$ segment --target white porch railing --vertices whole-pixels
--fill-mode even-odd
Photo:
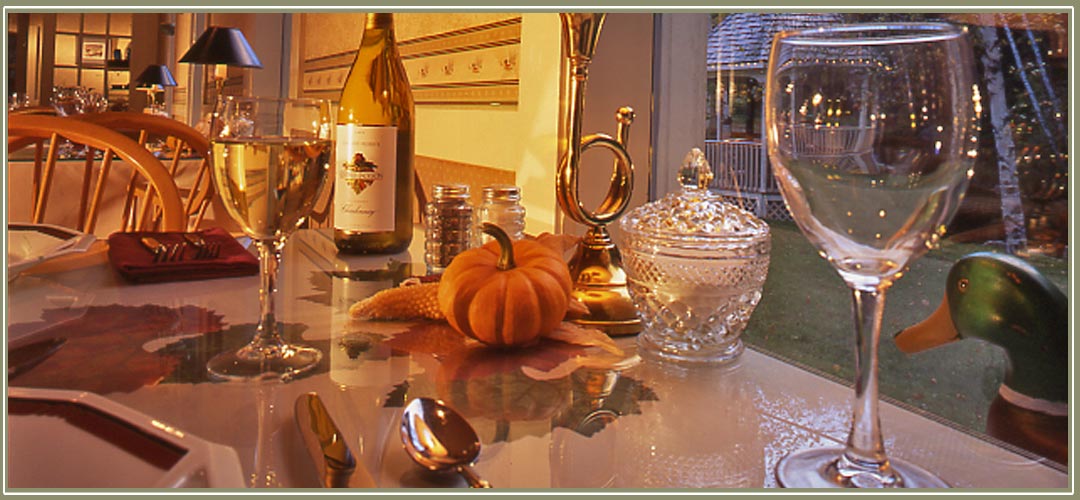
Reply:
[[[791,220],[790,216],[784,204],[761,142],[742,139],[705,141],[705,154],[714,172],[714,179],[711,187],[716,190],[729,201],[743,207],[764,219]]]
[[[879,129],[875,125],[865,126],[832,126],[799,125],[785,128],[784,139],[780,144],[781,150],[788,148],[801,157],[826,157],[855,156],[861,154],[869,154],[873,149],[874,141]]]

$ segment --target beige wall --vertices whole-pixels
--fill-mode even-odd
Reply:
[[[653,34],[653,13],[618,13],[606,15],[594,57],[589,69],[589,78],[586,88],[586,103],[582,124],[583,135],[599,132],[614,136],[616,131],[615,112],[620,106],[631,106],[637,115],[630,130],[628,151],[634,163],[634,186],[629,207],[638,206],[648,201],[650,175],[652,170],[651,157],[653,118],[652,114]],[[594,212],[607,193],[613,170],[613,154],[600,148],[589,149],[582,159],[579,177],[579,195],[585,207]],[[581,235],[586,228],[566,218],[562,232]],[[608,229],[617,238],[617,222]]]
[[[263,68],[228,68],[227,72],[230,78],[242,74],[243,95],[273,96],[282,94],[281,75],[288,62],[283,60],[283,21],[285,14],[277,13],[225,13],[210,13],[207,26],[221,26],[234,27],[241,30],[248,42],[263,64]]]
[[[527,232],[534,233],[554,230],[556,214],[554,188],[555,168],[557,160],[560,56],[560,27],[557,14],[524,14],[522,18],[519,99],[516,106],[417,106],[417,154],[514,171],[518,185],[522,186],[524,204],[527,214]]]

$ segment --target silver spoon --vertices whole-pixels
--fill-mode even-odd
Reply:
[[[417,398],[410,402],[404,409],[400,431],[405,448],[410,457],[421,466],[434,471],[453,469],[465,478],[469,485],[474,488],[491,488],[490,484],[478,476],[471,466],[477,459],[480,449],[480,443],[476,433],[470,425],[459,413],[437,400],[429,398]]]

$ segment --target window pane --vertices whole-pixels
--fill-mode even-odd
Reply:
[[[65,35],[61,34],[56,36],[55,55],[54,61],[56,65],[65,65],[72,66],[76,64],[77,44],[77,37],[74,35]]]
[[[128,89],[130,77],[130,71],[108,71],[108,82],[110,90],[110,96],[115,95],[120,96],[126,94],[121,91]]]
[[[104,85],[105,70],[91,70],[83,69],[82,72],[81,86],[91,91],[99,93],[104,93]]]
[[[83,32],[91,34],[107,34],[107,26],[108,14],[100,13],[88,13],[84,15]]]
[[[54,86],[59,87],[73,87],[78,86],[78,69],[74,68],[56,68],[54,72]]]
[[[57,31],[63,32],[74,33],[81,31],[81,14],[61,13],[57,15]]]
[[[132,40],[128,38],[109,38],[109,48],[108,57],[112,60],[125,60],[129,59],[129,48]]]
[[[991,408],[1014,354],[991,342],[966,340],[916,354],[901,354],[889,336],[930,316],[943,298],[949,271],[960,258],[983,250],[1020,256],[1063,292],[1068,293],[1068,74],[1068,17],[1064,14],[999,12],[966,14],[816,13],[736,13],[715,15],[708,49],[707,156],[716,173],[713,187],[734,203],[739,203],[768,221],[773,231],[772,263],[765,291],[744,338],[751,344],[849,381],[853,379],[852,324],[848,291],[835,272],[817,253],[788,216],[765,154],[760,88],[764,83],[771,39],[777,31],[843,23],[945,21],[965,27],[972,37],[981,110],[977,158],[972,181],[940,247],[915,262],[889,291],[881,349],[881,393],[982,433],[987,431]],[[1053,365],[1066,355],[1050,348],[1024,362]],[[1030,339],[1044,334],[1066,338],[1068,331],[1024,332]],[[991,298],[979,305],[992,309]],[[1035,339],[1023,348],[1037,349]],[[1012,304],[1035,295],[1020,295]],[[1030,320],[1018,328],[1035,327]],[[1006,314],[1002,307],[992,312]]]
[[[111,35],[127,36],[131,36],[132,20],[132,13],[111,13],[109,21],[109,31]]]

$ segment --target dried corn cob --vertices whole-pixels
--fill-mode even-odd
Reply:
[[[423,319],[444,320],[445,316],[440,311],[437,298],[439,282],[434,282],[413,284],[407,281],[400,286],[394,288],[383,290],[367,298],[352,305],[349,310],[350,316],[357,319],[398,320]]]

